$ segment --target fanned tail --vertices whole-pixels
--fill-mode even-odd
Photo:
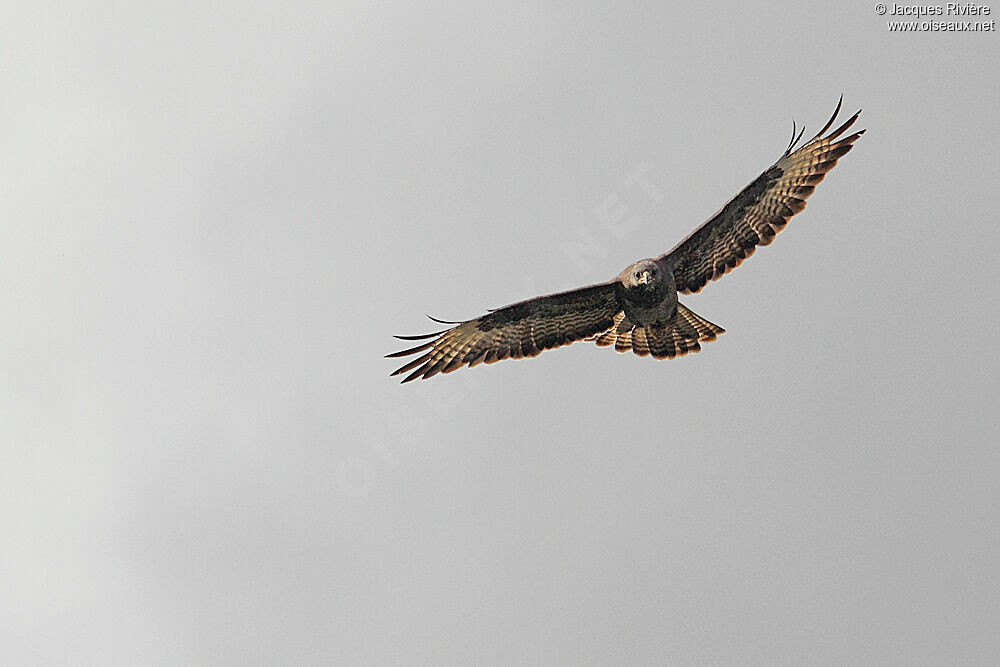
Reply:
[[[657,359],[672,358],[701,350],[700,343],[713,341],[726,330],[694,313],[679,303],[674,318],[669,322],[636,325],[629,320],[623,312],[615,317],[615,326],[593,338],[598,346],[609,346],[614,344],[616,351],[623,353],[631,349],[638,356],[652,356]]]

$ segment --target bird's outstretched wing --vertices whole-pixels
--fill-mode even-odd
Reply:
[[[388,355],[393,358],[423,353],[391,374],[396,375],[411,371],[401,382],[431,377],[440,372],[450,372],[465,365],[474,366],[482,362],[490,363],[507,358],[535,357],[542,351],[591,337],[605,331],[614,325],[614,317],[623,310],[616,296],[613,281],[551,295],[539,297],[494,310],[479,318],[461,323],[442,322],[458,326],[439,332],[420,336],[396,336],[404,340],[432,339],[415,347]]]
[[[824,177],[862,134],[864,129],[835,142],[858,118],[860,110],[829,135],[822,136],[832,125],[841,108],[842,98],[831,118],[815,137],[796,150],[795,146],[803,132],[796,136],[794,127],[790,143],[782,157],[737,195],[717,213],[671,251],[659,258],[669,262],[675,278],[678,291],[682,293],[697,293],[707,282],[718,278],[736,267],[754,252],[757,245],[768,245],[792,216],[805,208],[805,200]]]

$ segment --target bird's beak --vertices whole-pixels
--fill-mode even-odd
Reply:
[[[640,278],[640,282],[644,284],[648,284],[650,280],[651,276],[650,272],[647,270],[642,272]]]

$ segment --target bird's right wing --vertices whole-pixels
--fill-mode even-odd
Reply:
[[[623,310],[616,297],[614,281],[551,295],[539,297],[494,310],[479,318],[464,322],[441,322],[458,326],[435,333],[417,336],[396,336],[404,340],[433,339],[412,348],[387,355],[391,358],[423,353],[392,373],[396,375],[410,371],[403,383],[419,378],[428,378],[440,372],[450,372],[465,365],[474,366],[482,362],[490,363],[507,358],[535,357],[542,351],[588,338],[605,331],[614,325],[614,317]]]

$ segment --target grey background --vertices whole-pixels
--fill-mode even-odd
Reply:
[[[6,5],[0,28],[0,106],[2,367],[0,377],[0,660],[5,664],[404,664],[984,663],[1000,659],[997,372],[998,34],[890,34],[870,2],[820,8],[797,2],[704,5],[529,3],[498,10],[490,4],[100,3]],[[523,298],[608,279],[633,260],[669,250],[779,155],[795,120],[817,131],[841,95],[869,130],[774,244],[685,304],[729,331],[698,354],[664,363],[582,345],[400,387],[389,377],[396,334],[431,332],[423,313],[460,320]]]

